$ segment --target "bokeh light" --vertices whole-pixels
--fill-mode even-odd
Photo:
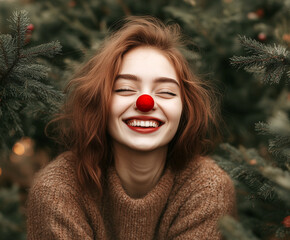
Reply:
[[[24,154],[25,152],[25,147],[23,143],[19,142],[17,142],[13,147],[13,149],[12,149],[15,154],[20,156]]]

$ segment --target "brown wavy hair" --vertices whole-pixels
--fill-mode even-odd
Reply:
[[[177,24],[166,25],[156,18],[150,17],[131,17],[125,18],[120,28],[112,33],[104,42],[95,55],[77,72],[69,83],[65,91],[67,98],[62,111],[52,122],[58,123],[58,139],[72,152],[77,164],[77,176],[80,183],[86,188],[93,185],[102,193],[104,171],[113,162],[113,156],[110,138],[107,129],[110,102],[114,82],[119,72],[124,54],[136,47],[147,46],[161,50],[175,68],[180,84],[183,109],[179,126],[176,134],[169,144],[167,159],[167,164],[175,170],[179,170],[185,167],[188,162],[208,153],[213,147],[219,132],[219,110],[215,94],[209,85],[195,76],[192,72],[187,61],[181,53],[181,49],[185,49],[186,42]]]

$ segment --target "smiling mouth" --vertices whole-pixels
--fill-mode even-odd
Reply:
[[[150,128],[157,128],[164,124],[163,122],[156,120],[147,120],[133,119],[129,119],[124,121],[127,125],[133,127]]]

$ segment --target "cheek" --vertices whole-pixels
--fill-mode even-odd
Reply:
[[[180,120],[182,112],[182,105],[181,101],[179,101],[171,107],[169,113],[170,115],[169,116],[172,122],[174,122],[174,124],[177,124],[177,127]]]
[[[113,97],[109,106],[110,108],[110,110],[107,128],[109,134],[114,140],[118,131],[118,122],[117,124],[118,117],[120,114],[120,108],[119,108],[117,103],[116,98]]]
[[[109,107],[110,111],[109,109],[109,113],[108,128],[110,133],[112,133],[113,128],[114,130],[115,121],[118,115],[118,108],[117,104],[116,97],[112,97]]]
[[[132,100],[128,97],[113,96],[111,100],[110,107],[110,116],[109,121],[111,122],[115,120],[121,116],[131,105]]]

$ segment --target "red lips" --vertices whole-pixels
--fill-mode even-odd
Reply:
[[[134,131],[141,133],[151,133],[156,131],[165,123],[159,119],[153,117],[147,116],[133,116],[135,117],[131,117],[125,120],[124,121],[129,128]],[[146,121],[150,120],[158,122],[159,127],[148,127],[132,126],[128,124],[127,124],[130,120],[134,120],[133,119]]]
[[[151,133],[156,131],[161,127],[155,127],[157,128],[153,127],[145,127],[147,128],[141,127],[135,127],[128,125],[127,126],[134,131],[141,133]]]

